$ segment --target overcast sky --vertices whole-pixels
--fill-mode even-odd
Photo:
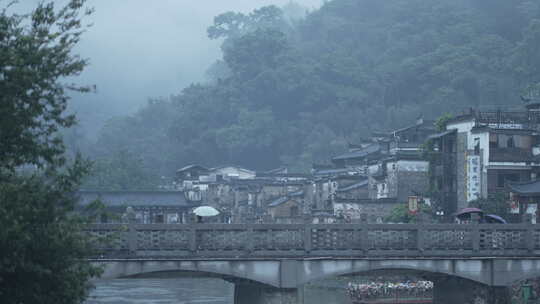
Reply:
[[[91,0],[90,3],[95,7],[96,11],[92,18],[94,25],[83,38],[80,52],[91,60],[91,65],[84,74],[84,78],[98,85],[99,94],[111,99],[116,103],[136,106],[150,97],[177,93],[191,82],[201,80],[207,67],[220,56],[219,42],[209,40],[206,35],[206,28],[212,24],[214,16],[229,10],[247,12],[262,6],[272,4],[281,5],[286,4],[289,0],[161,0],[157,1],[139,0]],[[297,2],[309,7],[317,6],[321,0],[298,0]]]

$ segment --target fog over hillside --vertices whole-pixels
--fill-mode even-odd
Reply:
[[[91,63],[77,81],[86,84],[97,85],[97,93],[80,96],[75,96],[72,104],[87,136],[92,134],[99,129],[99,125],[112,116],[131,113],[151,98],[176,94],[183,88],[193,82],[203,81],[205,70],[221,56],[220,41],[208,39],[206,30],[213,22],[214,17],[227,11],[248,12],[266,5],[284,6],[291,0],[229,0],[225,1],[211,0],[163,0],[150,2],[146,0],[91,0],[88,4],[94,7],[95,13],[87,19],[93,25],[84,36],[79,46],[79,52],[84,58],[89,58]],[[27,11],[41,1],[35,0],[24,0],[17,4],[13,9]],[[322,0],[295,0],[294,2],[311,9],[319,7]],[[59,4],[64,1],[55,1]]]

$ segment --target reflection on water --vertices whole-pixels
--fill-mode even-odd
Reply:
[[[349,278],[343,277],[336,277],[334,278],[326,279],[322,280],[314,281],[306,285],[304,289],[304,304],[350,304],[351,302],[346,293],[346,287],[349,281]]]
[[[216,279],[192,278],[176,278],[172,279],[119,279],[102,281],[96,282],[96,289],[92,291],[89,299],[86,304],[180,304],[233,304],[233,285],[222,280]]]
[[[92,291],[86,304],[201,304],[233,304],[234,285],[223,280],[203,278],[188,278],[135,279],[125,279],[105,280],[96,282],[96,289]],[[350,303],[344,291],[345,280],[334,279],[317,282],[306,285],[304,292],[304,304],[346,304]]]

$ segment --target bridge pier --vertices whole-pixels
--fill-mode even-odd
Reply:
[[[510,304],[510,289],[506,287],[494,287],[454,277],[446,276],[444,277],[440,277],[434,280],[434,304],[454,304],[458,303],[463,304]]]
[[[234,293],[234,304],[303,304],[303,288],[295,288],[291,289],[277,288],[271,286],[250,282],[235,282]]]

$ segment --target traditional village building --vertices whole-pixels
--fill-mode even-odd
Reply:
[[[369,182],[367,178],[363,178],[360,180],[356,180],[354,183],[340,184],[338,188],[335,192],[335,199],[366,199],[369,195],[369,191],[368,186]]]
[[[439,151],[437,162],[440,169],[434,172],[434,178],[437,182],[435,189],[441,191],[443,195],[441,204],[448,210],[457,210],[467,207],[470,202],[479,199],[487,199],[498,193],[509,194],[505,187],[508,182],[526,182],[537,178],[540,167],[540,139],[538,131],[540,126],[540,103],[527,105],[526,111],[514,112],[492,111],[483,112],[470,110],[470,113],[458,116],[447,122],[446,131],[434,137],[436,144],[435,151]]]
[[[337,170],[341,170],[348,169],[349,171],[356,172],[360,174],[366,174],[366,169],[370,162],[379,160],[382,156],[385,151],[383,145],[377,142],[373,142],[360,145],[349,145],[349,152],[336,156],[332,158],[332,162],[335,166]]]
[[[349,152],[333,158],[332,161],[337,168],[333,170],[349,170],[353,169],[361,174],[366,181],[360,181],[353,185],[347,185],[336,192],[334,202],[335,215],[344,214],[345,218],[358,219],[361,213],[365,213],[371,222],[381,221],[397,203],[406,203],[409,196],[425,196],[429,191],[429,162],[423,158],[422,148],[427,137],[436,133],[434,121],[429,121],[419,118],[414,125],[387,132],[375,132],[370,140],[365,140],[361,145],[350,145]],[[383,202],[385,204],[377,207],[377,201]],[[345,195],[344,190],[349,193]]]
[[[426,144],[431,147],[426,149],[425,156],[430,162],[429,174],[430,186],[430,197],[435,203],[435,211],[444,216],[450,217],[457,211],[457,130],[453,129],[430,136]]]
[[[192,164],[179,169],[176,173],[176,181],[180,183],[182,183],[185,181],[198,181],[201,176],[208,176],[210,172],[211,171],[207,168],[196,164]]]
[[[254,171],[237,166],[233,166],[227,165],[229,166],[222,166],[210,169],[210,175],[216,177],[216,180],[222,180],[220,179],[229,180],[239,179],[241,180],[248,179],[252,179],[256,177],[256,172]]]
[[[304,190],[293,192],[272,201],[267,205],[268,212],[273,222],[280,223],[304,223],[306,214],[303,212],[305,203],[304,196]]]
[[[154,223],[180,224],[192,221],[192,217],[191,210],[199,205],[187,201],[183,192],[177,191],[79,191],[77,194],[79,201],[79,208],[82,208],[97,200],[103,203],[106,209],[111,215],[100,218],[99,221],[104,223],[125,222],[129,220],[139,223],[149,224]]]
[[[274,200],[281,198],[295,192],[302,191],[306,201],[313,202],[317,201],[314,194],[312,179],[306,174],[289,174],[286,169],[273,170],[268,172],[256,173],[250,170],[232,166],[225,166],[206,170],[206,175],[190,173],[191,180],[178,181],[185,193],[186,199],[190,202],[195,204],[212,206],[220,211],[225,222],[231,223],[258,222],[272,222],[273,219],[268,210],[268,204]],[[203,171],[193,165],[179,170],[179,174],[187,170],[185,169]],[[301,214],[309,213],[309,204],[302,204]],[[187,176],[183,174],[177,176]],[[198,176],[198,181],[194,178]]]
[[[334,202],[334,210],[336,222],[357,223],[361,221],[362,215],[366,217],[368,223],[383,223],[390,214],[397,204],[397,200],[392,198],[380,199],[347,199],[337,198]]]
[[[527,214],[531,215],[532,223],[540,223],[540,214],[538,206],[540,202],[540,181],[539,179],[527,182],[515,183],[508,183],[507,185],[509,193],[510,203],[510,212],[514,214],[519,215],[518,219]]]

